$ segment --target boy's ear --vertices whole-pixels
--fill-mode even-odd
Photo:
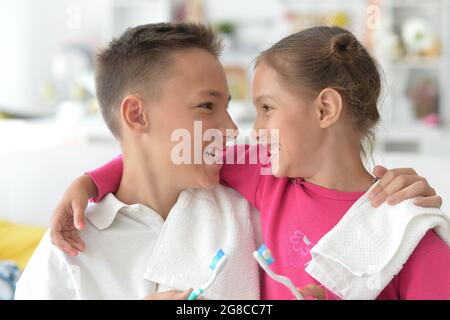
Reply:
[[[144,110],[144,104],[143,100],[139,97],[135,95],[127,95],[122,101],[120,109],[120,114],[125,126],[134,131],[138,132],[142,132],[147,131],[149,125],[148,118]]]
[[[327,128],[336,123],[342,113],[343,103],[341,94],[336,90],[332,88],[324,88],[319,94],[316,99],[317,105],[317,113],[319,121],[320,128]]]

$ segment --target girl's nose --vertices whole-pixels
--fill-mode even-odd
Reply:
[[[263,143],[267,140],[266,139],[265,130],[260,128],[256,126],[255,125],[252,129],[251,134],[251,138],[254,139],[255,139],[258,144]]]

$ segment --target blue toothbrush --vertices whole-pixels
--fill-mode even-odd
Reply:
[[[274,280],[286,286],[291,292],[297,300],[304,300],[304,298],[289,278],[279,275],[275,273],[270,269],[270,265],[274,262],[271,251],[264,244],[259,247],[257,251],[254,251],[253,255],[255,259],[256,259],[258,263],[269,276]]]
[[[209,269],[213,272],[209,280],[203,285],[199,287],[194,289],[190,294],[187,300],[195,300],[203,293],[209,288],[214,281],[216,277],[223,269],[227,260],[227,257],[222,249],[219,249],[215,254],[213,257],[209,266]]]

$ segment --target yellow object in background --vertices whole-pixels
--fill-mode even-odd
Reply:
[[[46,229],[45,228],[25,225],[15,224],[4,220],[0,220],[0,260],[10,260],[15,261],[21,270],[23,270],[32,254],[39,243]]]
[[[330,25],[335,25],[344,28],[348,28],[348,27],[350,23],[350,19],[347,12],[343,11],[339,11],[330,17]]]

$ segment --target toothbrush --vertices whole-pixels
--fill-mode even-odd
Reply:
[[[206,291],[214,281],[216,277],[223,269],[227,260],[227,257],[222,249],[219,249],[215,254],[212,259],[210,264],[209,267],[212,271],[213,272],[210,278],[206,283],[199,287],[194,289],[190,294],[187,300],[196,300],[199,296],[200,294],[204,293],[205,289]]]
[[[257,251],[254,251],[253,255],[255,259],[256,259],[258,263],[269,276],[274,280],[286,286],[291,292],[297,300],[304,300],[304,298],[289,278],[275,273],[270,269],[270,265],[274,262],[271,251],[267,248],[265,244],[262,244]]]

